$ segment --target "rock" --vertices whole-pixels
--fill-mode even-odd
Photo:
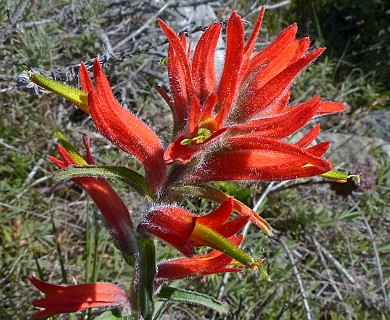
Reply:
[[[331,141],[330,148],[326,154],[326,158],[330,160],[336,166],[343,164],[342,168],[348,171],[354,164],[360,163],[364,163],[366,159],[373,155],[379,155],[390,158],[390,110],[377,110],[367,114],[358,116],[354,119],[352,127],[348,127],[349,133],[331,132],[324,132],[319,135],[321,141]]]
[[[366,136],[360,136],[355,134],[343,133],[325,133],[327,132],[319,134],[322,141],[330,141],[331,143],[330,148],[326,154],[326,158],[336,165],[336,166],[343,163],[349,164],[345,168],[349,168],[354,164],[359,163],[363,163],[367,157],[371,155],[374,152],[379,152],[390,158],[390,143],[380,138],[373,138]]]
[[[362,136],[367,136],[379,138],[385,141],[390,143],[390,110],[377,110],[363,116],[359,116],[354,119],[354,123],[351,129],[351,132]]]
[[[194,28],[200,26],[207,26],[211,23],[217,19],[213,9],[210,5],[204,4],[203,5],[191,6],[187,6],[179,7],[178,10],[181,14],[182,19],[178,19],[177,25],[182,28]]]

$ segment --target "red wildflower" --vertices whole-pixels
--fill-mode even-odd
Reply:
[[[242,216],[226,222],[227,219],[231,216],[233,207],[233,198],[228,198],[214,211],[204,216],[197,216],[184,209],[170,205],[163,205],[155,208],[147,213],[139,225],[138,230],[141,233],[150,233],[166,241],[188,257],[193,257],[193,247],[205,245],[218,250],[250,267],[255,268],[256,264],[253,259],[236,246],[229,238],[237,233],[249,220],[249,216]]]
[[[117,246],[126,258],[132,256],[136,251],[136,243],[133,224],[128,210],[126,206],[118,195],[108,182],[103,178],[81,177],[72,179],[77,184],[85,190],[91,197],[98,207],[102,214],[105,222],[110,233]],[[59,168],[65,168],[72,165],[93,165],[94,162],[90,152],[90,141],[83,139],[86,150],[86,161],[79,156],[75,159],[76,157],[71,155],[67,150],[59,144],[58,151],[62,160],[49,156],[50,160]]]
[[[33,277],[29,277],[29,281],[42,292],[46,294],[46,298],[35,300],[32,304],[36,307],[45,308],[45,310],[39,312],[32,316],[35,319],[43,318],[63,313],[70,313],[94,307],[120,306],[124,314],[129,313],[130,307],[130,303],[126,294],[121,288],[109,283],[92,283],[69,286],[62,286],[50,284],[39,280]]]
[[[185,35],[180,39],[163,21],[159,22],[170,43],[168,58],[168,68],[171,96],[160,89],[158,90],[169,105],[174,115],[176,139],[165,151],[164,158],[167,163],[178,162],[185,164],[194,158],[198,159],[199,166],[186,177],[187,181],[244,180],[280,180],[317,175],[331,170],[331,164],[320,156],[326,151],[327,144],[321,144],[312,148],[282,141],[302,127],[317,114],[336,112],[344,109],[342,104],[334,102],[322,102],[320,97],[316,97],[307,102],[294,106],[287,106],[292,83],[299,73],[320,55],[324,49],[318,49],[308,53],[309,42],[308,37],[298,41],[295,36],[298,27],[293,25],[284,30],[280,34],[268,47],[257,53],[253,52],[254,47],[264,12],[264,6],[248,40],[244,42],[244,27],[240,16],[234,13],[230,17],[227,28],[227,44],[224,67],[219,83],[215,72],[214,55],[221,28],[219,23],[211,25],[198,42],[191,61],[187,53]],[[313,141],[315,137],[310,136],[306,140]]]
[[[233,272],[241,272],[241,269],[237,268],[229,268],[228,265],[235,259],[217,250],[213,250],[212,252],[205,254],[193,256],[192,258],[183,258],[166,261],[159,264],[157,268],[156,281],[157,283],[168,280],[172,280],[184,278],[218,273]],[[233,237],[230,240],[234,245],[239,246],[242,241],[242,235]]]
[[[84,92],[88,93],[88,109],[96,127],[99,132],[116,146],[136,157],[144,166],[149,187],[152,191],[156,191],[162,184],[165,178],[166,167],[163,158],[164,151],[156,134],[147,125],[121,106],[119,104],[115,98],[108,81],[103,72],[98,59],[96,59],[94,65],[94,76],[96,84],[96,89],[93,85],[85,65],[81,62],[80,75],[80,81]]]

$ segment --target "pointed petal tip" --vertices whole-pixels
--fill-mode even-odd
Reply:
[[[278,232],[274,229],[271,227],[268,230],[268,232],[266,232],[267,236],[268,236],[273,239],[278,239],[278,234],[277,234]]]
[[[243,28],[243,24],[241,16],[236,12],[238,11],[233,11],[229,19],[228,24],[229,25],[231,23],[237,24],[241,24]]]
[[[295,36],[298,30],[298,26],[297,23],[294,23],[282,30],[282,33],[287,33]]]
[[[161,27],[163,26],[161,25],[167,26],[167,25],[161,18],[157,18],[157,21],[160,26]]]
[[[318,56],[322,54],[326,49],[326,47],[322,47],[317,49],[311,52],[314,54],[314,53],[318,54]]]
[[[317,112],[317,114],[325,114],[336,113],[341,112],[346,110],[345,105],[339,102],[328,101],[324,101],[320,103],[320,106]]]
[[[158,19],[158,23],[160,27],[170,42],[171,42],[172,37],[176,37],[178,38],[177,34],[161,19]]]
[[[87,69],[85,64],[82,60],[80,63],[80,71],[82,68],[83,71],[87,71]]]
[[[102,67],[100,63],[98,58],[97,57],[94,61],[93,66],[93,71],[96,78],[96,74],[102,73],[103,72]]]

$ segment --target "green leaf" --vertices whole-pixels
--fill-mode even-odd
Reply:
[[[112,310],[110,310],[106,311],[96,318],[94,319],[99,320],[127,320],[131,318],[127,317],[123,317],[117,308]]]
[[[345,213],[344,213],[339,216],[339,219],[346,220],[352,220],[358,217],[360,217],[362,216],[362,212],[360,211],[355,211],[351,212],[349,211]]]
[[[152,319],[154,311],[154,302],[153,298],[154,294],[154,280],[156,272],[155,250],[154,241],[148,237],[144,236],[137,237],[138,243],[138,254],[135,262],[131,292],[131,305],[133,314],[138,320],[140,313],[144,319]]]
[[[130,186],[139,193],[144,196],[153,196],[149,194],[145,179],[142,175],[130,169],[125,167],[109,166],[96,166],[87,165],[83,166],[70,166],[66,168],[62,169],[55,173],[53,177],[54,181],[61,181],[76,178],[83,177],[87,177],[113,179],[121,180]]]
[[[156,299],[171,302],[176,302],[190,304],[194,304],[210,308],[220,313],[225,314],[229,313],[229,306],[225,303],[219,301],[211,297],[204,294],[199,293],[167,286],[163,286],[158,294],[157,293]]]
[[[27,66],[23,66],[24,71],[28,73],[30,81],[31,81],[40,86],[59,95],[63,97],[78,107],[85,112],[88,113],[88,95],[82,91],[67,85],[61,83],[53,79],[47,77],[43,75],[33,73]]]
[[[207,199],[221,203],[226,200],[229,196],[223,192],[216,189],[208,185],[188,185],[184,186],[173,187],[172,191],[179,195],[186,195],[192,197],[199,197]],[[250,221],[257,225],[260,228],[269,236],[273,236],[272,230],[269,224],[261,217],[257,213],[237,199],[233,199],[234,205],[233,210],[241,215],[248,216],[250,217]]]
[[[168,302],[160,300],[155,302],[153,318],[153,320],[156,320],[160,318],[164,310],[167,303]]]
[[[88,164],[85,160],[77,150],[65,137],[61,132],[57,131],[58,132],[55,132],[56,137],[57,135],[58,141],[79,165],[86,165]]]
[[[139,301],[142,315],[144,319],[151,319],[154,311],[154,303],[153,299],[154,291],[154,280],[156,272],[155,251],[154,240],[143,237],[139,237],[138,240],[139,245],[140,263],[139,265],[140,269],[140,276],[139,280],[140,284],[140,290]]]
[[[383,243],[378,246],[378,251],[382,253],[389,253],[390,251],[390,241],[388,241]]]
[[[346,181],[350,178],[354,178],[356,183],[360,183],[360,179],[358,175],[350,175],[340,171],[334,170],[330,170],[332,171],[329,171],[320,175],[321,176],[325,178],[336,182],[343,183],[348,182]]]
[[[257,269],[257,262],[249,255],[241,249],[232,243],[226,238],[217,232],[206,226],[199,223],[196,223],[192,234],[196,234],[196,237],[202,240],[206,244],[211,247],[220,251],[229,256],[233,258],[237,261],[241,263],[250,268]]]

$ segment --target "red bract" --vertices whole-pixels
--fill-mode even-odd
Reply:
[[[197,216],[184,209],[170,205],[160,206],[147,213],[139,227],[139,231],[151,233],[160,238],[166,241],[175,247],[185,255],[191,257],[193,254],[193,246],[207,245],[208,240],[206,239],[207,235],[202,234],[202,230],[196,230],[196,227],[200,225],[207,227],[211,232],[215,232],[225,238],[231,237],[239,231],[248,221],[249,217],[239,217],[233,220],[225,222],[231,216],[233,207],[233,198],[228,198],[214,211],[204,216]]]
[[[221,149],[209,156],[199,169],[192,172],[185,178],[192,183],[214,181],[237,180],[284,180],[317,175],[331,170],[332,166],[328,161],[320,157],[327,149],[329,143],[323,143],[309,149],[305,150],[295,145],[291,145],[284,142],[248,136],[249,137],[242,137],[228,138],[226,141],[227,145],[225,149]],[[322,150],[318,154],[317,150]],[[312,165],[307,166],[308,162]]]
[[[168,59],[168,67],[171,95],[159,90],[169,105],[174,115],[176,139],[168,147],[163,157],[167,163],[178,162],[185,164],[194,159],[198,159],[198,167],[187,175],[187,181],[195,180],[199,182],[218,180],[280,180],[317,175],[329,171],[332,167],[317,150],[325,151],[324,144],[313,149],[283,141],[308,123],[315,115],[343,111],[343,105],[336,102],[322,102],[320,96],[295,106],[288,106],[291,84],[298,74],[321,54],[324,49],[307,52],[310,41],[306,38],[298,41],[295,36],[297,29],[296,25],[289,26],[267,47],[259,52],[253,52],[254,47],[264,12],[263,7],[248,41],[244,41],[244,27],[240,16],[235,13],[231,15],[227,27],[227,43],[224,66],[219,82],[215,73],[214,58],[216,46],[221,30],[220,24],[212,24],[198,42],[191,61],[187,52],[185,35],[180,39],[163,21],[159,22],[170,43]],[[315,137],[310,136],[307,140],[313,141]]]
[[[44,318],[63,313],[70,313],[83,310],[88,308],[97,307],[117,306],[121,307],[124,314],[129,313],[130,305],[127,295],[121,288],[109,283],[92,283],[69,286],[62,286],[50,284],[39,280],[33,277],[29,277],[29,280],[34,286],[47,295],[47,297],[42,299],[34,300],[32,304],[36,307],[45,308],[45,310],[39,312],[32,316],[35,319]]]
[[[92,83],[85,66],[82,62],[80,70],[80,81],[84,92],[88,93],[88,109],[98,131],[111,142],[121,149],[133,155],[144,165],[148,184],[151,191],[156,191],[162,184],[165,178],[166,167],[163,158],[164,151],[156,134],[143,122],[120,105],[115,98],[108,81],[103,72],[98,60],[96,59],[94,65],[94,76],[96,84],[96,90]]]
[[[84,189],[91,197],[98,207],[102,214],[105,222],[110,233],[117,246],[126,257],[131,257],[136,251],[136,243],[133,225],[128,209],[115,191],[104,178],[81,177],[72,179],[76,183]],[[50,160],[61,169],[73,165],[88,164],[93,165],[94,163],[90,152],[89,139],[84,141],[87,155],[85,163],[80,163],[75,160],[70,153],[65,150],[59,143],[58,150],[62,160],[49,156]]]
[[[228,198],[214,211],[204,216],[197,216],[184,209],[170,205],[166,205],[155,208],[148,212],[139,225],[138,230],[141,233],[150,233],[166,241],[188,257],[193,257],[193,247],[205,245],[220,251],[240,262],[252,268],[256,268],[256,264],[253,259],[236,246],[229,238],[236,234],[249,220],[249,216],[242,216],[226,222],[227,219],[231,216],[233,208],[233,198]]]
[[[189,277],[199,276],[218,273],[231,272],[241,272],[241,269],[227,267],[233,260],[231,257],[217,250],[213,250],[212,252],[205,254],[193,256],[192,258],[183,258],[166,261],[159,264],[157,268],[156,280],[157,284],[163,281],[179,279]],[[233,237],[230,240],[234,245],[239,246],[242,241],[242,235]]]

